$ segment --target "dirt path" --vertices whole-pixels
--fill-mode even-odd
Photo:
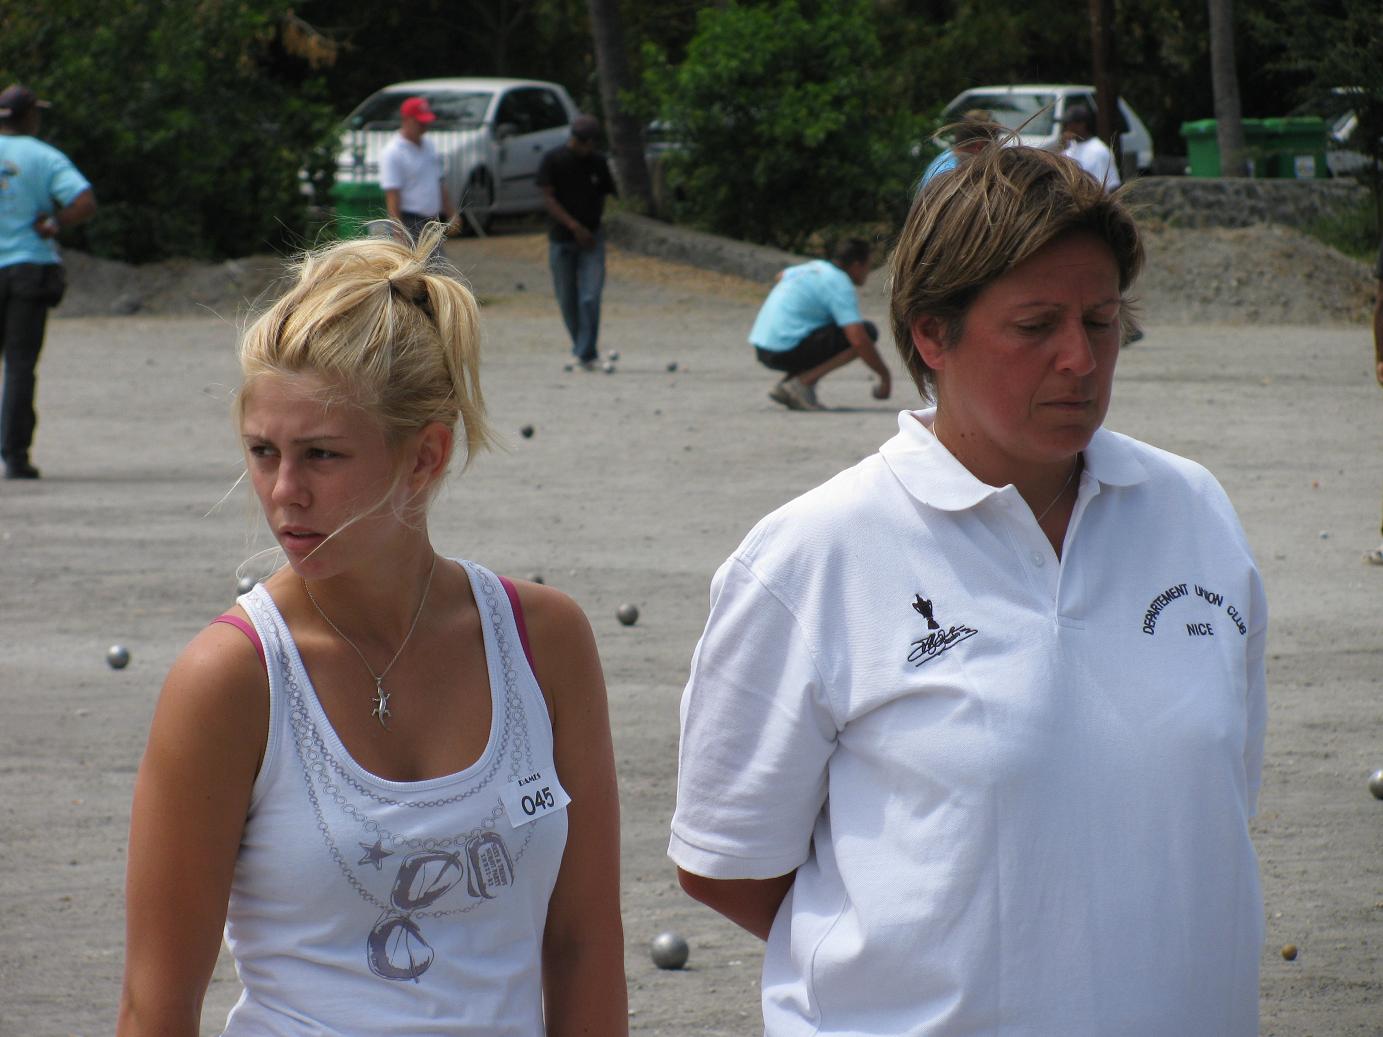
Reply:
[[[452,246],[485,302],[487,399],[509,449],[484,457],[439,500],[432,522],[438,544],[516,576],[539,572],[583,603],[597,632],[611,692],[624,811],[624,903],[633,1030],[638,1034],[755,1034],[759,946],[680,894],[663,853],[673,796],[677,703],[714,569],[762,513],[872,451],[893,432],[895,407],[871,401],[864,371],[843,371],[822,386],[832,414],[787,414],[764,398],[769,382],[742,342],[760,296],[757,286],[616,254],[611,259],[603,346],[623,354],[616,375],[565,373],[563,336],[547,286],[541,239],[530,235]],[[0,1036],[89,1037],[112,1032],[123,949],[121,889],[130,788],[159,681],[182,644],[232,600],[236,565],[268,543],[236,483],[239,462],[225,407],[233,372],[234,316],[55,320],[41,372],[42,421],[35,456],[43,481],[0,484],[0,765],[5,793],[0,810]],[[1377,542],[1383,416],[1364,327],[1169,325],[1150,314],[1148,337],[1122,356],[1110,426],[1207,463],[1235,499],[1265,572],[1272,609],[1269,674],[1272,709],[1262,814],[1255,824],[1270,917],[1263,963],[1263,1033],[1366,1037],[1383,1033],[1383,805],[1365,790],[1367,773],[1382,766],[1383,571],[1361,565],[1360,550]],[[693,948],[687,971],[659,973],[648,960],[647,940],[666,928],[684,933]],[[202,1032],[214,1034],[238,991],[224,960],[209,993]],[[108,669],[104,649],[117,641],[131,649],[128,669]],[[642,611],[637,626],[621,627],[614,610],[628,600]],[[865,315],[883,321],[883,301],[872,281]],[[1289,941],[1300,948],[1294,963],[1277,953]]]

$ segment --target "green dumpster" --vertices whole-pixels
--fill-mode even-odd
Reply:
[[[1181,124],[1180,135],[1187,141],[1189,176],[1211,178],[1221,176],[1216,119],[1204,119]],[[1249,165],[1248,175],[1258,177],[1270,175],[1267,170],[1268,146],[1270,132],[1263,119],[1244,118],[1242,122]]]
[[[1302,179],[1324,178],[1330,176],[1326,161],[1327,132],[1324,120],[1315,116],[1305,117],[1264,118],[1263,123],[1268,133],[1266,144],[1267,176],[1279,178]]]
[[[370,221],[387,218],[384,193],[376,182],[338,182],[333,185],[331,196],[335,216],[337,235],[342,238],[362,237],[368,234],[367,225]]]

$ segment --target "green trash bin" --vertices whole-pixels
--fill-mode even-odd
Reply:
[[[1267,158],[1267,176],[1278,178],[1301,179],[1324,178],[1330,176],[1326,160],[1327,132],[1324,120],[1317,116],[1271,118],[1262,121],[1269,135],[1266,142]]]
[[[335,217],[337,235],[341,238],[363,237],[368,235],[367,223],[374,220],[388,219],[384,194],[377,182],[338,182],[333,185],[331,196]]]
[[[1189,174],[1193,177],[1212,178],[1221,176],[1217,123],[1213,118],[1182,123],[1179,134],[1187,141]],[[1262,119],[1247,118],[1242,120],[1249,165],[1249,176],[1258,177],[1267,176],[1269,130]]]

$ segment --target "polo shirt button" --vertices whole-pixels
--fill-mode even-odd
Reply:
[[[1040,568],[1045,564],[1045,560],[1040,552],[1035,551],[1031,553],[1031,558],[1034,565]]]

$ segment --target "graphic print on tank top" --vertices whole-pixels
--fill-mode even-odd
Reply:
[[[289,708],[289,723],[309,802],[327,853],[356,895],[380,912],[376,922],[362,936],[363,949],[370,971],[384,980],[418,982],[433,963],[434,950],[425,933],[430,926],[450,924],[505,894],[514,884],[518,865],[534,836],[535,824],[522,824],[522,839],[512,853],[496,826],[507,817],[499,792],[504,782],[515,782],[537,768],[528,736],[527,710],[516,681],[515,656],[492,580],[479,570],[472,582],[490,619],[503,677],[502,719],[482,771],[470,777],[458,793],[438,799],[396,798],[360,779],[332,747],[337,741],[323,737],[285,648],[279,645]],[[459,805],[480,805],[488,800],[494,804],[469,830],[444,834],[428,833],[428,813]],[[428,834],[407,834],[385,825],[377,816],[394,807],[417,812],[418,823],[409,830]],[[344,850],[354,842],[362,849],[358,861]],[[393,874],[386,892],[378,880]]]

